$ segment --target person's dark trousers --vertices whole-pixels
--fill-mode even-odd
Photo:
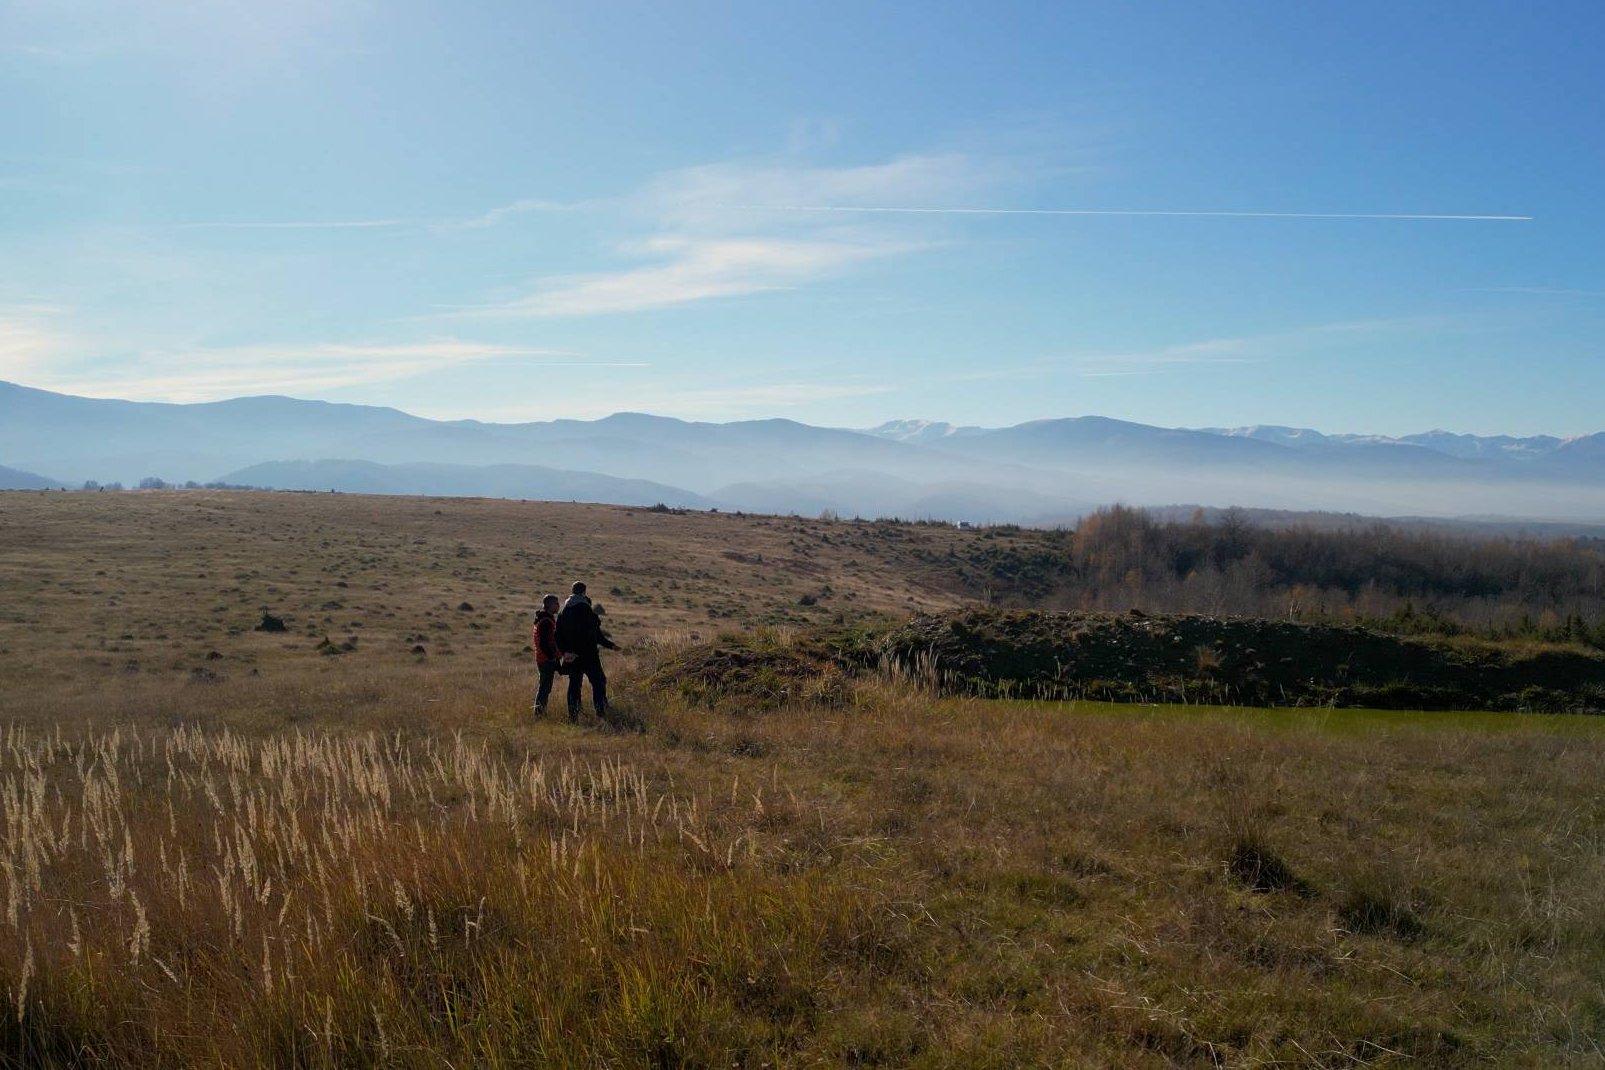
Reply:
[[[538,686],[534,701],[534,709],[536,717],[543,716],[552,690],[557,667],[557,663],[552,661],[538,664]]]
[[[570,722],[578,720],[582,702],[582,680],[590,679],[593,704],[598,718],[605,718],[607,713],[606,678],[600,662],[599,654],[593,653],[588,655],[581,655],[570,667],[567,701]]]

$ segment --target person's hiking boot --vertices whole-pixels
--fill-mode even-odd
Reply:
[[[533,713],[534,719],[539,720],[544,719],[545,713],[544,707],[538,705],[533,708]]]
[[[575,707],[568,710],[568,720],[570,724],[577,725],[579,720],[580,712],[579,708]]]

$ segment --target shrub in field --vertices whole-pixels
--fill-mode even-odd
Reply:
[[[723,635],[715,642],[688,646],[668,654],[646,681],[651,690],[699,705],[725,704],[746,709],[771,710],[787,705],[808,704],[830,707],[843,705],[849,698],[849,675],[869,659],[867,638],[863,633],[813,629],[803,634],[771,632]]]
[[[1343,895],[1337,907],[1338,921],[1348,932],[1389,935],[1402,940],[1413,940],[1424,934],[1425,926],[1420,914],[1420,896],[1397,882],[1370,873],[1359,878]]]
[[[1294,872],[1286,860],[1256,835],[1246,834],[1236,839],[1231,848],[1226,864],[1228,873],[1253,891],[1259,892],[1288,891],[1305,892],[1308,886]]]

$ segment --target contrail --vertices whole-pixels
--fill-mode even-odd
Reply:
[[[397,228],[417,225],[415,221],[403,219],[374,219],[368,220],[292,221],[216,221],[182,222],[173,225],[180,229],[225,229],[304,230]]]
[[[829,205],[775,205],[750,207],[789,212],[975,215],[1087,216],[1179,217],[1333,220],[1456,221],[1532,221],[1534,217],[1527,215],[1471,214],[1291,212],[1121,209],[1044,209],[1024,208],[853,206]]]

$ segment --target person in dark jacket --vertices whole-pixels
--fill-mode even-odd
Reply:
[[[532,632],[538,675],[538,684],[534,702],[534,717],[539,718],[543,717],[562,655],[555,642],[556,621],[560,602],[555,593],[544,596],[542,607],[535,616]]]
[[[617,650],[617,646],[605,632],[586,592],[586,584],[576,581],[571,588],[572,593],[557,617],[554,637],[559,650],[573,658],[568,664],[569,682],[567,695],[568,715],[571,723],[577,722],[581,708],[583,680],[590,679],[593,705],[598,718],[607,719],[606,678],[599,657],[600,647]]]

